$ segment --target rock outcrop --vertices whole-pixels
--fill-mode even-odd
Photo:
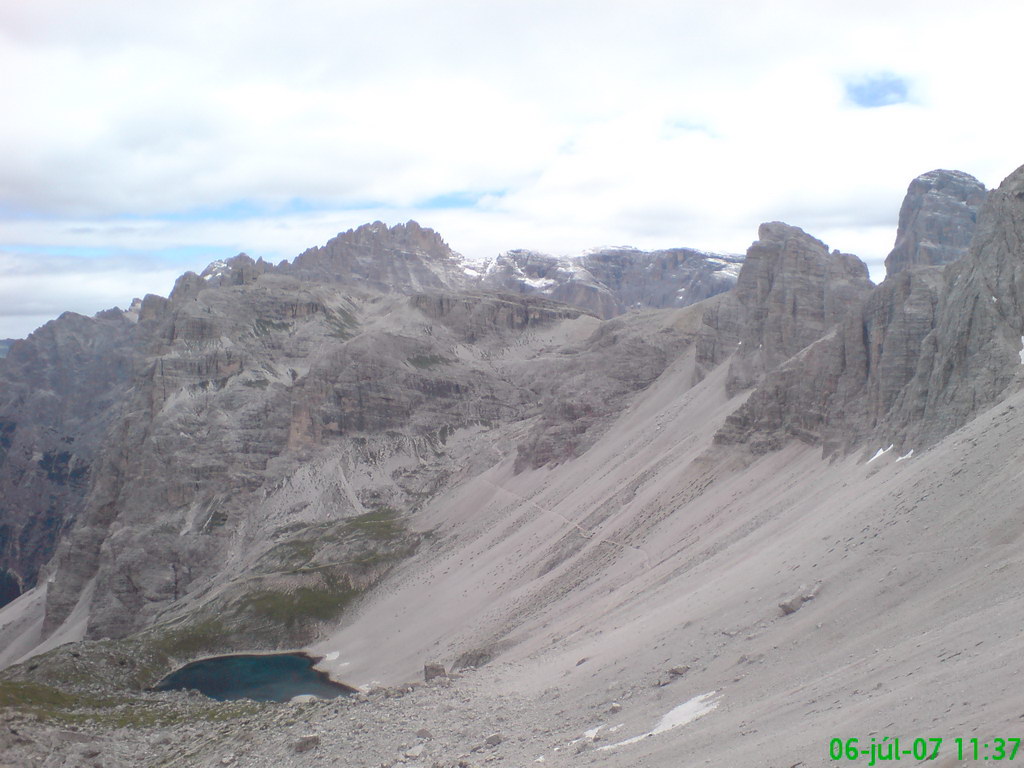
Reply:
[[[773,371],[769,371],[745,403],[728,417],[717,439],[724,443],[746,442],[758,453],[779,448],[791,437],[823,446],[826,455],[844,453],[862,445],[884,423],[906,384],[914,377],[924,339],[934,326],[942,285],[942,269],[924,267],[907,270],[887,279],[870,293],[860,306],[854,306],[834,329]]]
[[[981,211],[972,244],[965,257],[944,267],[903,264],[858,305],[852,306],[836,328],[766,375],[747,401],[728,418],[717,439],[725,443],[747,442],[757,452],[774,449],[791,437],[822,444],[827,455],[847,452],[866,445],[893,445],[902,452],[928,447],[1001,398],[1021,381],[1024,294],[1018,287],[1024,279],[1024,169],[1017,170],[989,195]],[[942,228],[927,230],[908,228],[896,246],[914,253],[957,251],[929,239],[942,236]],[[921,248],[906,239],[914,230],[924,242]],[[956,243],[964,227],[952,227],[951,236]],[[918,203],[913,200],[903,206],[906,211]],[[910,195],[920,199],[912,184]],[[742,359],[738,351],[731,364]],[[946,174],[956,179],[967,174]]]
[[[924,340],[915,376],[901,395],[895,409],[892,427],[894,438],[912,447],[928,445],[967,422],[970,418],[1005,395],[1007,388],[1021,382],[1022,350],[1024,343],[1024,166],[1005,179],[999,187],[991,192],[980,214],[976,232],[967,257],[947,267],[935,330]]]
[[[978,214],[987,194],[985,186],[971,175],[959,171],[935,170],[918,177],[911,182],[901,208],[895,245],[885,261],[887,276],[892,276],[910,267],[943,265],[958,260],[966,253],[974,233]]]
[[[828,250],[826,245],[798,228],[778,222],[761,224],[758,240],[749,248],[734,291],[705,314],[697,352],[697,362],[705,371],[730,357],[730,365],[727,389],[732,394],[755,385],[762,376],[820,338],[871,290],[866,265],[854,256]]]

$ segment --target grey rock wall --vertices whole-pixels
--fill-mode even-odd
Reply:
[[[854,256],[828,250],[827,246],[798,228],[778,222],[761,224],[758,240],[749,248],[734,291],[708,310],[698,343],[698,363],[705,371],[730,358],[727,389],[731,395],[755,385],[761,377],[821,337],[868,294],[871,288],[866,265]]]
[[[921,175],[912,181],[901,207],[895,244],[885,261],[887,276],[892,276],[908,268],[916,266],[936,266],[951,263],[965,255],[973,237],[979,211],[987,196],[985,186],[973,176],[959,171],[936,170]]]

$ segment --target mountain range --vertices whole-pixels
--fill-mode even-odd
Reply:
[[[90,318],[68,313],[14,344],[0,364],[0,599],[0,657],[9,705],[71,685],[78,700],[49,708],[20,749],[29,757],[68,713],[104,709],[80,697],[194,711],[141,691],[181,662],[229,651],[307,648],[333,677],[370,693],[358,718],[383,723],[402,694],[421,702],[432,738],[344,728],[327,704],[313,704],[301,724],[270,708],[232,718],[217,737],[201,722],[179,735],[163,721],[119,731],[101,713],[87,736],[115,765],[140,744],[151,764],[307,765],[296,726],[317,732],[313,757],[350,765],[519,763],[653,765],[786,765],[825,763],[833,739],[1012,737],[1020,717],[1011,682],[1021,667],[1017,488],[1024,324],[1024,173],[1021,167],[993,191],[962,171],[932,171],[910,183],[883,283],[873,285],[863,262],[786,223],[765,222],[745,255],[602,248],[573,259],[519,250],[471,265],[436,233],[417,224],[362,226],[277,265],[241,255],[178,279],[169,297],[150,296]],[[429,661],[466,673],[446,686],[403,689]],[[257,742],[244,737],[255,721],[271,728]],[[485,727],[505,734],[478,750]],[[186,735],[207,745],[193,754]]]

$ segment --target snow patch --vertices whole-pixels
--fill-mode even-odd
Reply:
[[[705,256],[705,260],[709,263],[718,266],[716,272],[723,274],[732,278],[737,278],[742,267],[742,263],[738,263],[717,257]]]
[[[894,449],[891,444],[887,449],[879,449],[878,451],[874,452],[874,456],[867,460],[868,464],[877,459],[881,456],[884,456]]]
[[[599,751],[608,750],[631,744],[687,724],[713,711],[720,702],[720,697],[716,697],[716,691],[711,691],[693,698],[676,707],[663,716],[651,731],[623,741],[599,747]]]
[[[896,459],[897,462],[907,459],[911,458],[913,455],[914,451],[912,448],[908,453],[902,456],[901,456]]]
[[[1019,353],[1021,364],[1024,364],[1024,336],[1021,336],[1021,341],[1022,347]]]
[[[549,278],[531,278],[523,276],[524,277],[517,277],[520,281],[538,290],[542,290],[550,287],[556,284],[556,280]]]
[[[214,277],[219,277],[225,274],[230,269],[224,260],[216,260],[208,265],[202,274],[202,279],[208,281]]]

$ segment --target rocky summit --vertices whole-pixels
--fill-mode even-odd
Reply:
[[[1024,670],[1020,637],[1019,474],[1024,407],[1024,190],[1024,167],[990,192],[966,173],[933,170],[910,183],[883,283],[872,285],[864,263],[788,223],[764,223],[745,256],[603,247],[573,258],[517,249],[471,264],[428,227],[369,223],[277,265],[239,255],[180,277],[169,297],[150,296],[91,318],[67,313],[14,345],[0,363],[0,569],[0,765],[223,766],[741,765],[819,765],[859,743],[875,750],[941,737],[936,765],[960,764],[956,740],[1013,738],[1021,716],[1013,682]],[[328,701],[300,695],[289,703],[217,702],[189,692],[151,690],[169,671],[209,655],[306,651],[321,670],[357,693]]]
[[[985,186],[971,175],[956,171],[936,170],[921,175],[912,181],[900,211],[896,242],[885,262],[887,275],[894,275],[909,267],[943,265],[960,259],[966,252],[973,237],[978,215],[987,194]]]

